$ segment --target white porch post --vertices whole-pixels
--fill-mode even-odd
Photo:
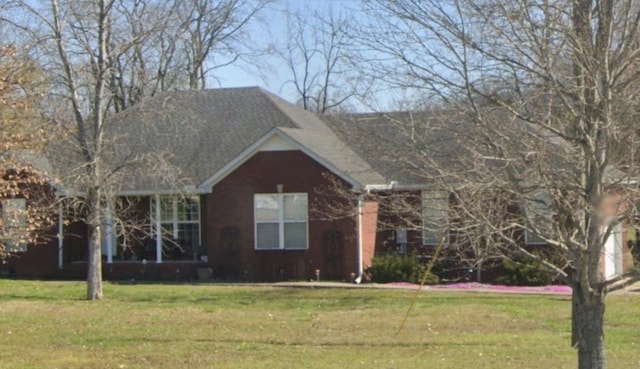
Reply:
[[[64,218],[63,217],[63,209],[62,204],[59,204],[58,218],[58,236],[57,234],[58,240],[58,267],[59,269],[63,269],[63,242],[64,238],[63,229]]]
[[[107,263],[113,263],[113,248],[114,244],[113,239],[113,215],[112,206],[113,206],[111,201],[109,201],[105,210],[104,240],[106,249]]]
[[[161,263],[162,261],[162,231],[160,217],[161,217],[160,200],[160,195],[155,194],[155,220],[156,242],[156,262]]]

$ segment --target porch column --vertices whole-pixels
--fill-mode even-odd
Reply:
[[[103,238],[106,249],[107,263],[113,263],[113,248],[114,244],[113,223],[113,213],[112,208],[113,206],[111,201],[109,201],[105,210],[105,223],[103,228],[104,232]]]
[[[160,219],[161,215],[160,202],[160,195],[155,194],[155,222],[156,244],[156,262],[161,264],[162,260],[162,229]]]
[[[64,241],[63,226],[64,221],[63,214],[63,207],[61,203],[59,204],[58,219],[58,232],[57,236],[58,240],[58,267],[59,269],[63,269],[63,239]]]

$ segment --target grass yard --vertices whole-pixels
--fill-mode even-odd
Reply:
[[[482,294],[458,292],[422,292],[401,333],[396,336],[396,331],[413,297],[413,291],[357,289],[353,290],[201,285],[105,285],[106,301],[84,302],[85,284],[75,282],[47,282],[0,280],[0,368],[297,368],[473,368],[576,368],[576,354],[570,347],[570,305],[568,296],[554,296]],[[613,295],[608,298],[606,319],[608,366],[612,368],[640,368],[640,296]]]

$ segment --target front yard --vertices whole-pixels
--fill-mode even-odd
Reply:
[[[413,290],[358,290],[200,285],[105,285],[106,301],[88,302],[83,300],[85,284],[76,282],[47,282],[0,280],[0,368],[325,368],[474,368],[576,368],[575,352],[570,348],[570,305],[568,296],[509,295],[454,292],[421,292],[402,332],[396,332],[413,297]],[[636,368],[640,366],[640,295],[609,295],[606,319],[608,366],[612,368]]]

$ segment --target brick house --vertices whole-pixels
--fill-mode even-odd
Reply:
[[[197,269],[211,271],[214,277],[233,280],[267,281],[316,279],[345,280],[361,275],[373,256],[406,244],[410,247],[431,246],[438,240],[433,232],[415,229],[402,232],[403,226],[381,226],[393,222],[379,215],[379,204],[367,197],[367,193],[385,191],[411,193],[418,199],[415,206],[426,211],[420,217],[442,218],[447,216],[448,197],[430,190],[424,172],[417,174],[409,151],[403,153],[403,138],[382,114],[340,115],[320,118],[259,88],[250,87],[196,91],[186,91],[161,94],[116,115],[110,123],[111,134],[116,138],[111,145],[114,166],[123,158],[146,158],[122,170],[114,213],[126,207],[138,230],[124,234],[115,221],[103,226],[103,272],[106,278],[195,279]],[[9,259],[5,269],[18,276],[41,277],[81,277],[86,271],[86,225],[75,221],[61,206],[58,227],[48,233],[56,235],[37,247],[29,246]],[[74,154],[61,145],[49,158],[54,171],[64,184],[74,167]],[[620,273],[624,270],[627,240],[625,232],[620,231],[619,238],[612,241],[608,274]],[[339,217],[324,216],[324,209],[346,192],[354,196],[338,201],[349,210]],[[169,179],[158,175],[154,157],[174,175]],[[445,137],[434,136],[434,143],[450,149]],[[524,241],[535,245],[537,239],[524,235]],[[58,194],[69,193],[68,189],[58,188]]]
[[[152,151],[164,155],[178,175],[169,182],[155,175],[154,171],[134,165],[122,172],[122,187],[117,190],[118,201],[136,207],[136,215],[145,231],[127,240],[117,232],[117,224],[105,224],[102,236],[105,278],[193,278],[195,268],[210,268],[215,277],[259,281],[316,278],[316,269],[323,279],[345,280],[362,273],[363,266],[368,264],[373,252],[375,212],[361,211],[376,204],[352,204],[352,214],[338,219],[325,219],[312,210],[328,202],[330,195],[322,192],[323,185],[336,181],[346,188],[358,190],[370,183],[384,183],[384,178],[356,154],[319,118],[259,88],[235,88],[169,93],[152,98],[116,116],[110,123],[114,137],[113,150],[114,164],[121,157],[135,157]],[[85,272],[87,226],[79,222],[69,222],[69,217],[61,208],[57,236],[36,247],[29,246],[9,259],[5,269],[18,276],[42,277],[53,276],[78,276]],[[50,158],[55,173],[65,179],[73,169],[73,154],[62,145]]]

